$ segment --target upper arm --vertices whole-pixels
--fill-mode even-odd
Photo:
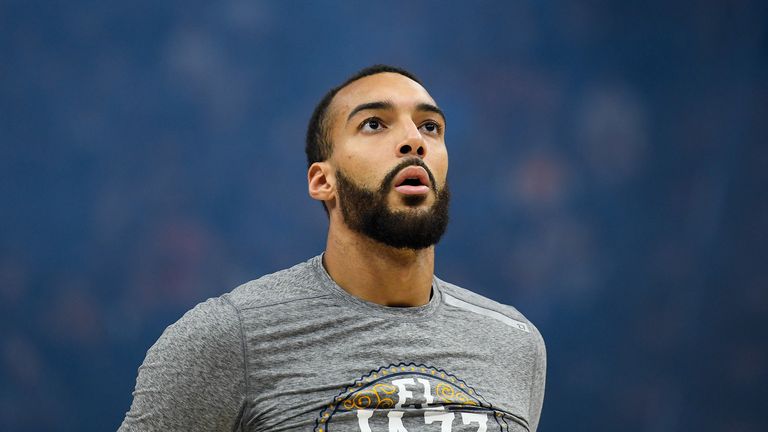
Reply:
[[[535,348],[536,359],[532,378],[529,410],[530,428],[532,432],[536,431],[539,423],[543,402],[545,389],[547,360],[546,359],[546,349],[543,338],[538,330],[533,326],[531,326],[536,337]]]
[[[200,304],[186,314],[174,324],[168,327],[159,339],[149,350],[139,370],[131,407],[118,431],[196,431],[232,431],[240,413],[246,395],[245,363],[241,328],[237,312],[232,305],[222,298],[215,298]]]

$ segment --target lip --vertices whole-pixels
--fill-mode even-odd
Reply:
[[[427,194],[432,186],[427,173],[423,167],[419,166],[408,166],[399,172],[394,178],[393,183],[395,186],[395,190],[403,194],[410,195]],[[403,185],[402,183],[408,179],[418,179],[421,185]]]

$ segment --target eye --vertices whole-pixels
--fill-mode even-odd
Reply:
[[[366,119],[360,124],[359,129],[364,132],[377,132],[383,130],[385,127],[383,123],[380,118],[374,117]]]
[[[441,129],[441,125],[438,123],[434,121],[428,121],[424,123],[419,128],[429,134],[436,135],[440,133]]]

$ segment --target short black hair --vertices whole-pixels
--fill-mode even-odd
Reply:
[[[335,95],[342,89],[351,83],[367,76],[388,72],[400,74],[422,85],[421,81],[412,73],[401,68],[382,64],[377,64],[360,70],[351,76],[341,84],[333,88],[326,93],[315,108],[309,122],[307,131],[305,152],[307,157],[308,167],[314,163],[326,160],[331,156],[332,150],[328,114],[328,108]]]

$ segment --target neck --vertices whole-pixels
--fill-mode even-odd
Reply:
[[[429,302],[431,292],[434,268],[434,246],[419,250],[392,248],[351,230],[342,223],[331,223],[323,263],[330,276],[339,286],[352,295],[367,301],[387,306],[404,307],[421,306]]]

